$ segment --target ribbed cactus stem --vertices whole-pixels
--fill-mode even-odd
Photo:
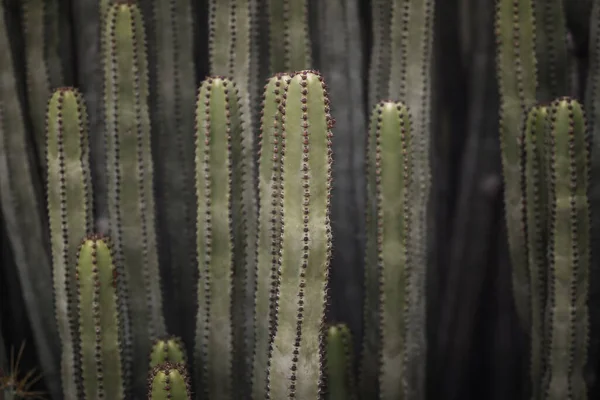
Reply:
[[[188,374],[183,364],[171,363],[164,363],[155,367],[150,373],[148,385],[148,400],[192,400]]]
[[[390,31],[392,27],[391,22],[392,13],[390,11],[392,0],[373,0],[371,3],[371,10],[373,42],[371,49],[371,62],[369,66],[369,93],[368,104],[369,108],[373,108],[381,99],[388,97],[388,77],[390,76],[391,64],[391,36]]]
[[[118,297],[117,292],[117,282],[119,278],[108,239],[103,237],[92,235],[84,239],[80,247],[77,262],[77,283],[79,326],[78,330],[81,349],[81,369],[83,393],[85,399],[124,399],[125,395],[123,369],[121,358],[121,346]]]
[[[327,337],[327,376],[328,400],[353,400],[357,399],[357,394],[354,382],[354,367],[352,338],[349,328],[344,324],[339,324],[329,327]]]
[[[525,238],[525,211],[523,205],[524,194],[521,183],[521,176],[523,172],[519,137],[526,112],[536,103],[537,77],[535,51],[535,23],[533,15],[533,0],[498,0],[496,11],[497,73],[500,98],[500,137],[504,183],[505,212],[512,269],[512,286],[516,309],[523,330],[529,332],[531,319],[527,249],[527,242]]]
[[[308,19],[308,0],[268,0],[267,4],[269,35],[270,73],[273,74],[291,71],[303,70],[311,67],[312,61]]]
[[[547,384],[545,398],[550,400],[587,398],[587,390],[584,376],[589,338],[589,313],[587,304],[589,284],[590,256],[590,213],[587,196],[590,164],[589,141],[583,109],[577,101],[567,98],[559,98],[553,102],[550,108],[550,179],[549,189],[551,225],[549,233],[549,250],[550,280],[548,298],[548,364],[546,380]]]
[[[278,285],[279,293],[276,299],[277,318],[269,366],[269,391],[267,399],[319,399],[323,394],[322,390],[325,346],[324,327],[331,248],[330,203],[332,156],[331,145],[333,120],[330,115],[329,100],[322,77],[316,71],[301,71],[294,74],[286,90],[282,106],[284,111],[281,147],[282,178],[283,188],[281,194],[283,205],[282,211],[281,262]]]
[[[184,345],[180,338],[176,337],[167,337],[158,339],[154,342],[150,356],[150,368],[152,369],[157,366],[166,362],[186,364],[186,354]]]
[[[44,115],[46,110],[47,102],[51,95],[51,90],[63,83],[63,74],[59,52],[60,40],[60,2],[56,0],[25,0],[22,2],[25,54],[27,81],[28,103],[35,143],[42,165],[46,162],[44,157],[45,149],[45,120]]]
[[[243,130],[241,120],[238,92],[234,83],[225,77],[208,77],[202,84],[198,92],[196,118],[196,189],[198,210],[197,215],[197,255],[199,272],[198,293],[199,305],[196,324],[195,372],[199,374],[202,387],[201,397],[213,400],[228,399],[236,394],[236,389],[244,385],[246,377],[238,368],[245,363],[246,352],[244,336],[244,311],[247,249],[245,245],[248,234],[245,225],[243,196],[245,163],[243,147]]]
[[[54,300],[56,320],[60,335],[62,352],[61,359],[61,370],[64,399],[80,398],[77,387],[79,372],[79,343],[77,335],[77,285],[75,280],[78,249],[83,238],[91,231],[93,224],[92,190],[89,160],[89,144],[86,108],[81,93],[74,88],[59,88],[53,94],[48,104],[46,119],[46,135],[47,199],[52,255]]]
[[[131,369],[134,378],[133,387],[139,397],[145,390],[147,364],[138,360],[148,360],[153,339],[165,335],[165,325],[162,308],[161,280],[159,274],[155,222],[153,170],[150,134],[148,73],[144,27],[140,9],[133,2],[121,1],[111,6],[107,13],[104,33],[104,71],[105,75],[104,102],[108,188],[109,228],[115,248],[117,266],[123,270],[124,279],[118,291],[129,294],[122,313],[124,322],[130,321],[130,328],[125,322],[124,340],[126,349],[131,349],[132,353],[125,358],[126,372]]]
[[[252,398],[261,399],[267,397],[268,367],[271,344],[274,332],[275,306],[279,267],[279,247],[281,235],[281,163],[282,119],[283,96],[290,79],[288,74],[279,74],[269,79],[265,86],[262,105],[259,159],[259,211],[256,256],[256,283],[254,319],[254,337],[252,375]]]
[[[548,108],[543,105],[536,105],[530,109],[526,117],[522,140],[523,144],[523,157],[525,165],[523,177],[527,231],[526,235],[528,250],[528,256],[530,283],[531,329],[530,370],[532,399],[540,399],[544,366],[544,356],[546,329],[544,322],[548,280],[547,246],[548,228],[548,194],[547,189],[548,181],[548,161],[547,146]]]

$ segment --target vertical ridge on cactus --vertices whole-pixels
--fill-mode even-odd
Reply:
[[[113,262],[113,257],[108,239],[100,236],[90,235],[83,240],[77,256],[77,287],[79,326],[78,330],[80,343],[81,370],[83,393],[84,399],[98,399],[103,398],[119,400],[125,398],[123,371],[121,361],[121,343],[119,327],[117,286],[118,274]]]
[[[192,400],[188,374],[183,364],[173,363],[166,362],[157,366],[149,373],[148,388],[148,400]]]
[[[390,0],[372,0],[371,4],[373,24],[372,25],[373,42],[371,54],[371,62],[369,66],[369,91],[368,106],[371,110],[381,99],[389,97],[387,79],[390,75],[392,66],[391,61],[391,45],[392,41],[391,32],[392,25],[391,20],[392,13],[389,11],[394,7],[398,7]]]
[[[496,10],[497,76],[500,99],[500,137],[504,183],[505,212],[512,269],[512,287],[516,309],[523,331],[530,331],[529,277],[527,257],[527,243],[525,239],[525,211],[523,205],[524,194],[521,185],[521,177],[523,170],[518,138],[524,116],[528,109],[536,103],[537,77],[535,51],[535,25],[532,0],[497,0]]]
[[[300,399],[316,399],[322,396],[325,341],[324,322],[326,307],[329,263],[331,254],[330,198],[332,157],[331,146],[333,120],[330,116],[329,102],[322,77],[315,71],[300,71],[293,75],[285,93],[281,153],[283,189],[281,195],[283,202],[279,293],[276,299],[277,319],[269,366],[269,389],[268,398],[275,399],[295,398]]]
[[[589,285],[590,251],[590,214],[587,196],[589,181],[589,143],[584,113],[580,103],[569,98],[559,98],[552,102],[550,109],[550,149],[549,192],[551,227],[549,233],[549,251],[550,279],[548,298],[548,365],[545,381],[545,396],[551,400],[571,398],[576,399],[587,399],[587,390],[584,376],[589,340],[589,314],[587,304]]]
[[[151,156],[146,43],[141,12],[137,5],[129,2],[119,2],[109,7],[104,32],[105,102],[106,136],[109,220],[109,229],[115,248],[117,267],[122,269],[123,281],[118,291],[129,294],[121,312],[123,317],[125,351],[133,353],[125,355],[125,370],[131,372],[134,379],[132,383],[134,392],[140,395],[145,388],[146,364],[131,360],[148,359],[153,338],[165,335],[165,323],[162,308],[161,282],[159,274],[154,220],[155,216],[152,160]]]
[[[235,83],[225,77],[208,77],[202,84],[198,92],[196,115],[196,187],[198,211],[197,216],[197,252],[199,273],[198,290],[199,305],[196,323],[195,372],[203,389],[202,398],[217,399],[229,399],[245,386],[245,376],[236,376],[241,382],[233,381],[238,365],[245,362],[244,317],[239,311],[244,309],[244,290],[247,276],[245,261],[247,259],[245,241],[248,235],[245,224],[243,199],[245,160],[243,156],[243,130],[240,111],[240,101]]]
[[[256,290],[254,298],[254,340],[252,364],[252,398],[261,399],[267,397],[270,348],[274,334],[275,302],[279,265],[279,250],[281,234],[281,163],[280,156],[281,152],[282,130],[283,95],[290,80],[290,74],[279,74],[269,79],[264,89],[263,105],[261,114],[261,126],[259,158],[259,199],[258,206],[259,215],[258,222],[255,272]]]
[[[167,337],[156,339],[152,347],[152,350],[150,356],[150,370],[157,366],[166,362],[179,363],[186,365],[187,361],[187,358],[184,344],[179,337]]]
[[[354,386],[353,369],[352,337],[348,327],[344,324],[337,324],[329,327],[327,334],[327,378],[328,400],[356,400],[358,395]]]
[[[188,0],[153,0],[153,20],[154,44],[151,94],[154,100],[152,113],[153,140],[157,142],[155,159],[161,161],[155,165],[158,227],[160,227],[159,236],[164,257],[158,259],[164,262],[171,278],[173,302],[172,319],[178,322],[177,329],[191,353],[194,329],[186,322],[194,318],[197,306],[196,284],[197,271],[193,249],[195,245],[195,219],[193,179],[194,158],[193,143],[195,97],[196,93],[194,51],[194,36],[192,18],[192,2]]]
[[[308,0],[268,0],[269,47],[270,61],[270,74],[282,73],[288,71],[293,71],[304,70],[312,66],[311,44],[309,32],[308,17]]]
[[[63,395],[65,399],[74,399],[82,397],[77,388],[77,382],[80,377],[77,307],[77,284],[75,280],[78,249],[82,240],[93,229],[93,215],[91,178],[89,160],[89,143],[86,108],[81,93],[74,88],[59,88],[53,94],[48,103],[46,118],[46,134],[47,198],[52,256],[53,286],[55,314],[61,342],[61,372],[63,387]]]
[[[23,9],[23,19],[27,81],[28,102],[34,136],[34,142],[37,148],[40,162],[43,166],[45,159],[45,120],[44,115],[46,111],[47,102],[51,95],[51,91],[63,83],[63,75],[59,51],[59,0],[24,0],[22,5]]]
[[[527,229],[526,238],[528,249],[528,255],[531,314],[531,328],[530,371],[532,398],[537,400],[541,395],[540,390],[545,367],[545,338],[547,330],[544,323],[548,281],[548,263],[547,259],[548,233],[548,164],[547,145],[548,107],[544,105],[537,105],[532,107],[526,115],[522,138],[518,139],[523,142],[522,155],[525,165],[522,178]]]

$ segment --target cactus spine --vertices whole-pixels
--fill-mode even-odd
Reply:
[[[108,188],[109,228],[115,248],[117,266],[123,268],[123,280],[118,291],[129,295],[122,314],[124,322],[130,321],[132,328],[124,331],[125,349],[131,349],[135,360],[148,360],[153,338],[165,335],[165,324],[162,309],[162,302],[154,220],[155,215],[148,101],[149,95],[144,27],[140,10],[135,4],[125,1],[112,5],[109,9],[106,18],[104,45],[105,88],[104,93]],[[135,380],[133,386],[138,396],[145,390],[145,377],[147,372],[145,363],[136,362],[131,365],[131,358],[128,354],[125,358],[125,372],[132,371]],[[125,328],[129,328],[128,324],[124,323]]]
[[[166,362],[186,364],[186,356],[184,344],[178,337],[165,337],[167,338],[157,339],[154,343],[150,357],[150,368],[152,369],[157,366]]]
[[[268,366],[271,342],[274,331],[275,303],[279,265],[279,247],[281,235],[281,179],[282,103],[282,97],[291,77],[286,74],[280,74],[269,79],[265,87],[261,117],[261,126],[259,160],[259,209],[256,256],[256,290],[254,298],[254,327],[255,341],[253,349],[252,370],[252,398],[258,399],[267,398]]]
[[[238,311],[246,306],[243,289],[245,285],[247,250],[245,243],[248,235],[244,217],[245,207],[243,194],[246,163],[243,146],[245,133],[242,126],[238,93],[235,83],[224,77],[210,77],[203,82],[198,93],[196,116],[196,189],[198,210],[197,215],[197,252],[199,272],[198,293],[199,305],[196,324],[195,369],[204,390],[203,396],[212,400],[228,399],[234,396],[234,372],[239,372],[238,366],[245,362],[244,329],[244,315]],[[241,390],[245,382],[236,382],[235,386]],[[244,375],[235,375],[236,379],[245,380]]]
[[[333,120],[330,115],[329,100],[323,80],[318,73],[311,71],[302,71],[295,74],[287,87],[282,107],[283,126],[281,147],[282,179],[283,188],[281,194],[283,202],[282,212],[281,261],[276,302],[277,318],[269,365],[269,399],[297,398],[302,399],[316,399],[321,397],[325,347],[324,328],[327,294],[328,274],[331,252],[330,201],[332,157],[331,146]]]
[[[26,63],[28,99],[35,142],[38,151],[39,159],[43,165],[45,158],[45,121],[44,114],[46,110],[47,102],[51,95],[51,90],[63,83],[63,75],[59,51],[59,38],[60,6],[58,0],[25,0],[22,5],[23,9],[23,19]]]
[[[526,234],[530,282],[531,330],[530,370],[532,398],[539,400],[545,362],[545,345],[546,327],[544,321],[547,295],[548,275],[547,249],[548,241],[548,194],[547,189],[548,181],[547,131],[548,107],[541,105],[536,105],[530,109],[526,117],[522,140],[523,144],[523,158],[525,165],[523,177],[523,182],[525,201],[525,213],[527,229]]]
[[[347,326],[343,324],[340,324],[329,327],[327,341],[327,374],[328,400],[356,400],[357,396],[356,389],[354,386],[353,372],[352,336]]]
[[[551,156],[549,190],[551,225],[549,233],[549,252],[550,280],[548,296],[548,366],[546,378],[546,398],[551,400],[566,399],[586,399],[588,395],[583,373],[587,358],[589,320],[587,303],[588,297],[590,258],[590,213],[587,196],[589,181],[589,143],[583,109],[577,101],[566,98],[559,98],[552,103],[550,110],[550,152]]]
[[[523,205],[524,194],[521,185],[523,168],[518,133],[522,128],[522,122],[526,113],[536,102],[537,79],[534,36],[535,30],[532,0],[498,0],[496,14],[497,58],[497,74],[500,97],[500,136],[504,182],[505,213],[508,235],[508,241],[512,267],[512,288],[517,312],[523,329],[529,331],[531,324],[531,310],[529,296],[529,278],[527,258],[527,242],[525,238],[525,211]]]
[[[270,74],[282,73],[286,71],[292,71],[303,70],[311,67],[312,61],[308,21],[308,0],[268,0],[267,8],[268,12],[269,38],[270,70]]]
[[[157,366],[150,372],[148,400],[192,400],[188,374],[183,364],[173,363],[166,362]]]
[[[77,273],[79,332],[81,347],[81,369],[84,398],[89,399],[98,399],[103,398],[119,400],[125,398],[123,372],[121,356],[120,324],[118,314],[119,310],[116,281],[119,279],[107,238],[91,235],[84,240],[79,251],[77,265]]]
[[[377,105],[372,114],[367,151],[367,205],[367,242],[365,282],[365,337],[362,350],[361,393],[364,398],[375,398],[379,392],[380,399],[407,398],[409,391],[406,374],[407,356],[406,342],[409,318],[412,263],[410,242],[413,238],[411,227],[412,217],[410,188],[412,184],[411,158],[415,144],[411,139],[411,122],[408,109],[402,102],[383,101]]]
[[[46,131],[47,199],[52,255],[55,315],[61,341],[61,371],[63,386],[63,395],[65,399],[81,398],[77,388],[77,382],[79,375],[79,343],[77,337],[77,323],[76,275],[77,253],[82,240],[91,230],[93,226],[92,190],[89,160],[89,144],[86,109],[81,93],[74,88],[60,88],[54,92],[48,104],[46,120]]]

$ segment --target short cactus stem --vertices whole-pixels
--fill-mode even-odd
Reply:
[[[549,232],[549,277],[547,313],[547,363],[544,398],[555,400],[570,398],[575,399],[587,399],[587,390],[584,377],[589,341],[589,311],[587,306],[589,287],[590,255],[590,213],[588,201],[589,172],[590,168],[589,141],[583,109],[577,101],[569,98],[559,98],[550,105],[550,144],[549,194],[551,226]]]
[[[77,297],[76,276],[77,253],[82,239],[91,231],[93,224],[92,190],[89,160],[89,144],[86,108],[81,93],[74,88],[59,88],[53,94],[48,103],[46,119],[46,135],[47,197],[52,256],[54,300],[56,320],[60,335],[62,352],[61,361],[61,369],[64,398],[69,399],[78,398],[77,380],[79,376],[79,343],[77,337]]]
[[[84,398],[89,399],[98,399],[102,398],[119,400],[125,398],[123,370],[121,359],[121,347],[118,298],[117,293],[117,281],[119,277],[115,267],[109,242],[107,238],[91,235],[84,240],[79,251],[77,265],[77,282],[79,327],[78,331],[81,345],[81,369]]]
[[[166,337],[162,338],[156,339],[152,347],[152,350],[150,356],[150,369],[166,362],[186,364],[186,359],[185,346],[179,337]]]
[[[188,374],[183,364],[166,362],[159,365],[151,370],[148,381],[148,400],[192,400]]]
[[[357,394],[353,377],[354,373],[352,342],[352,338],[349,328],[344,324],[339,324],[328,327],[327,335],[327,382],[328,400],[357,400]]]
[[[246,347],[244,325],[245,294],[247,249],[245,245],[248,235],[244,215],[245,211],[243,199],[245,163],[243,145],[244,132],[241,120],[239,95],[235,84],[227,78],[217,76],[204,79],[198,93],[196,115],[196,174],[197,216],[197,256],[199,272],[198,291],[198,311],[196,323],[196,339],[194,355],[195,370],[202,388],[200,397],[215,400],[235,398],[237,389],[246,384],[246,377],[238,368],[246,362]]]
[[[330,115],[329,100],[322,77],[316,71],[301,71],[294,74],[286,88],[283,100],[281,155],[282,205],[280,250],[281,254],[277,286],[276,308],[277,314],[269,366],[269,391],[267,399],[317,399],[323,396],[323,377],[325,365],[325,318],[331,249],[330,201],[332,156],[331,146],[333,121]]]

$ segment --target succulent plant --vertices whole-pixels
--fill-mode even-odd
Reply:
[[[186,364],[187,358],[184,345],[180,338],[172,336],[156,339],[152,348],[150,359],[150,370],[157,366],[166,362]]]
[[[357,400],[357,393],[354,380],[354,365],[352,345],[352,337],[348,327],[344,324],[338,324],[328,327],[327,344],[327,378],[328,400]]]
[[[148,385],[148,400],[192,400],[188,374],[183,364],[171,363],[167,362],[156,366],[150,373]]]

